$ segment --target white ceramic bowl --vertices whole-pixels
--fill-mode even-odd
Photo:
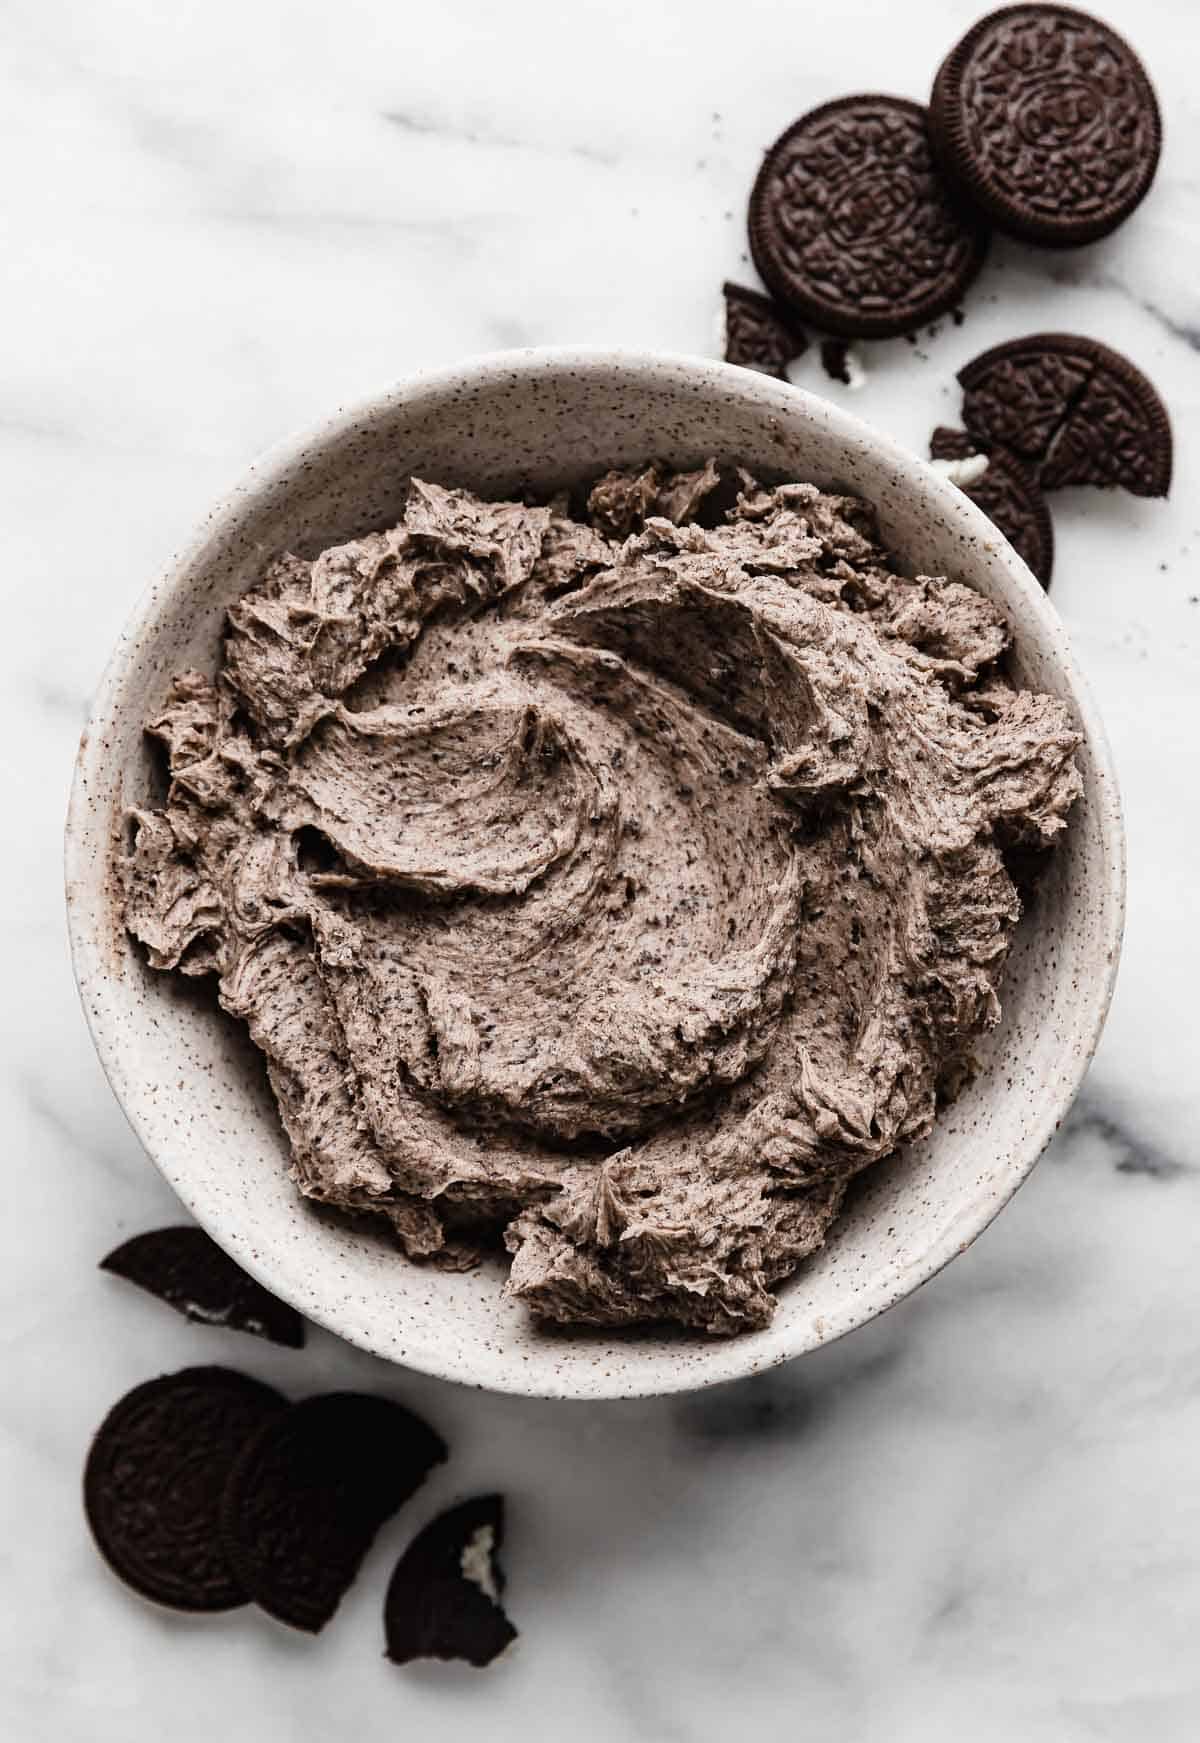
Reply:
[[[72,949],[80,993],[106,1073],[139,1139],[191,1212],[246,1269],[313,1320],[390,1361],[481,1387],[542,1396],[592,1398],[668,1393],[744,1376],[810,1350],[862,1324],[917,1288],[977,1236],[1023,1181],[1070,1105],[1098,1040],[1114,981],[1123,925],[1124,879],[1121,809],[1107,743],[1053,607],[1012,550],[973,504],[921,462],[825,401],[751,372],[694,358],[590,351],[545,350],[498,354],[399,384],[273,450],[211,514],[190,546],[142,599],[108,664],[80,750],[67,828],[66,867]],[[870,1171],[825,1247],[782,1289],[772,1327],[740,1338],[542,1333],[502,1291],[502,1266],[451,1276],[407,1263],[384,1236],[345,1227],[305,1205],[286,1178],[287,1146],[249,1040],[192,986],[147,968],[122,930],[113,869],[127,807],[148,797],[150,768],[141,730],[181,666],[215,669],[223,614],[281,547],[307,553],[397,519],[408,473],[501,495],[526,482],[545,489],[652,456],[689,466],[712,454],[759,470],[859,493],[876,505],[886,542],[912,572],[954,574],[999,603],[1015,630],[1015,672],[1021,683],[1067,698],[1082,728],[1084,793],[1040,895],[1036,916],[1020,928],[1003,987],[1004,1014],[983,1075],[942,1118],[931,1138]]]

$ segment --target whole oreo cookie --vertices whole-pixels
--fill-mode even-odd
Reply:
[[[1154,177],[1161,150],[1161,118],[1153,88],[1138,56],[1114,30],[1086,13],[1060,5],[1026,4],[1007,7],[982,18],[949,54],[936,75],[930,106],[930,135],[940,167],[998,228],[1025,240],[1063,247],[1091,242],[1113,231],[1144,198]]]
[[[749,209],[750,246],[759,273],[776,298],[826,331],[846,337],[886,337],[908,332],[956,305],[982,265],[988,236],[983,222],[958,203],[935,171],[923,107],[888,95],[848,96],[814,109],[792,125],[767,152],[752,191]]]
[[[193,1367],[137,1386],[113,1407],[95,1436],[84,1471],[84,1506],[99,1551],[122,1580],[146,1597],[173,1608],[196,1612],[227,1610],[248,1602],[248,1592],[231,1568],[222,1546],[219,1527],[221,1502],[229,1472],[245,1447],[267,1422],[286,1413],[286,1401],[269,1387],[225,1368]]]
[[[1071,485],[1120,486],[1139,496],[1166,496],[1172,474],[1173,446],[1169,416],[1152,384],[1128,359],[1094,339],[1068,334],[1038,334],[996,346],[965,365],[957,377],[964,390],[962,416],[966,428],[981,447],[1004,446],[1027,462],[1043,490]]]
[[[317,1632],[331,1618],[380,1527],[421,1484],[431,1468],[448,1454],[443,1441],[421,1418],[386,1398],[345,1392],[310,1397],[268,1424],[245,1447],[226,1483],[221,1515],[222,1539],[231,1567],[256,1603],[274,1617],[296,1628]]]
[[[1054,532],[1049,507],[1037,483],[1027,468],[1010,452],[998,446],[986,454],[987,468],[981,476],[959,486],[1002,532],[1045,589],[1050,587],[1054,557]],[[970,460],[979,452],[968,432],[939,426],[930,438],[931,459],[959,463]]]

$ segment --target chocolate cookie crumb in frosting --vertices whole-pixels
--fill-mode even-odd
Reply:
[[[156,968],[208,976],[264,1054],[302,1193],[387,1218],[410,1256],[460,1268],[504,1244],[512,1258],[509,1290],[543,1319],[614,1326],[667,1319],[722,1334],[766,1325],[777,1285],[821,1244],[855,1173],[931,1129],[939,1104],[970,1072],[976,1043],[999,1019],[998,983],[1021,905],[1004,856],[1053,843],[1081,786],[1072,758],[1080,736],[1060,700],[1013,689],[1002,672],[1010,632],[995,606],[955,579],[903,576],[880,544],[869,505],[801,483],[768,488],[708,465],[680,474],[655,466],[598,480],[577,516],[564,499],[535,508],[412,480],[402,522],[306,559],[284,554],[231,610],[219,676],[179,674],[148,729],[166,749],[171,781],[164,807],[137,811],[124,877],[126,923]]]

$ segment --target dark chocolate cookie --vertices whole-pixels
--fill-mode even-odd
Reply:
[[[957,376],[963,388],[963,423],[982,448],[1004,445],[1029,464],[1043,490],[1069,485],[1121,486],[1138,496],[1166,496],[1172,472],[1173,445],[1168,414],[1152,385],[1129,360],[1095,340],[1070,334],[1038,334],[996,346],[966,365]]]
[[[105,1257],[99,1268],[132,1282],[194,1321],[252,1333],[289,1347],[301,1348],[306,1335],[302,1317],[249,1276],[199,1226],[181,1225],[149,1231],[131,1238]]]
[[[144,1596],[177,1609],[200,1612],[230,1609],[248,1602],[248,1593],[233,1571],[223,1549],[219,1526],[221,1502],[229,1472],[248,1442],[268,1421],[286,1414],[286,1400],[264,1384],[222,1367],[194,1367],[138,1385],[112,1408],[94,1438],[84,1471],[85,1514],[100,1552],[119,1577]]]
[[[1053,570],[1054,552],[1053,526],[1048,505],[1033,475],[1012,453],[1000,446],[988,451],[988,467],[983,476],[963,487],[964,493],[983,510],[1012,545],[1044,587],[1048,589]],[[964,460],[979,452],[968,432],[943,427],[936,428],[930,439],[930,456],[936,460]]]
[[[967,431],[947,426],[937,426],[931,434],[929,445],[930,459],[939,461],[946,460],[953,461],[967,459],[982,451]]]
[[[386,1656],[399,1665],[419,1658],[462,1659],[480,1668],[490,1663],[518,1636],[499,1602],[505,1581],[495,1558],[503,1541],[503,1501],[499,1495],[487,1495],[461,1503],[430,1522],[401,1556],[388,1587],[384,1610]]]
[[[379,1528],[420,1485],[433,1465],[445,1459],[447,1450],[439,1436],[417,1416],[389,1399],[354,1393],[332,1393],[307,1399],[270,1423],[245,1448],[226,1485],[221,1517],[222,1538],[229,1561],[250,1596],[267,1612],[289,1625],[316,1633],[329,1620],[352,1581]]]
[[[845,97],[815,109],[793,124],[766,153],[750,197],[749,230],[752,254],[763,281],[782,302],[827,331],[847,337],[883,337],[908,332],[956,305],[986,255],[987,232],[982,220],[958,203],[934,170],[925,112],[918,104],[889,96],[865,95]]]
[[[727,281],[723,286],[724,308],[724,360],[786,381],[786,365],[807,349],[807,337],[786,311],[763,294]]]
[[[1173,446],[1169,417],[1155,390],[1141,372],[1116,353],[1108,353],[1108,362],[1100,360],[1041,464],[1039,476],[1043,489],[1076,485],[1124,488],[1136,495],[1161,498],[1169,493],[1173,460]]]
[[[847,386],[851,384],[851,376],[848,365],[849,344],[845,339],[829,338],[822,341],[820,348],[820,356],[823,369],[829,378]]]
[[[1156,97],[1140,59],[1116,32],[1090,15],[1060,5],[1028,4],[1006,7],[981,19],[949,54],[936,76],[930,106],[930,129],[935,154],[942,169],[997,227],[1029,241],[1065,247],[1092,241],[1114,230],[1144,198],[1154,177],[1161,150],[1161,120]]]

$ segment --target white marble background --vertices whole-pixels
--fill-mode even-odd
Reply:
[[[15,1743],[418,1738],[709,1740],[763,1733],[838,1743],[1080,1743],[1200,1737],[1200,1074],[1196,1034],[1200,575],[1200,23],[1193,0],[1107,0],[1107,14],[1141,46],[1163,97],[1169,145],[1153,197],[1116,240],[1070,255],[998,247],[962,326],[919,345],[872,346],[857,411],[915,445],[954,410],[953,370],[987,343],[1046,326],[1093,332],[1127,351],[1159,382],[1177,423],[1177,483],[1168,505],[1081,493],[1059,500],[1056,598],[1101,701],[1127,789],[1131,885],[1126,961],[1106,1038],[1072,1122],[997,1227],[917,1298],[842,1344],[764,1380],[688,1400],[577,1407],[492,1398],[401,1375],[315,1332],[303,1356],[186,1324],[93,1268],[119,1237],[173,1217],[174,1204],[128,1131],[95,1062],[66,965],[58,854],[67,780],[90,689],[133,597],[257,448],[407,369],[498,346],[578,340],[706,351],[720,279],[746,274],[742,212],[759,151],[809,104],[858,87],[923,96],[940,54],[977,11],[974,1],[586,0],[341,0],[7,0],[0,11],[0,162],[5,314],[0,331],[4,805],[3,1262],[0,1266],[0,1736]],[[84,1534],[77,1483],[88,1435],[121,1390],[152,1373],[203,1360],[230,1361],[299,1393],[335,1382],[387,1387],[427,1411],[454,1444],[454,1460],[383,1537],[333,1625],[314,1643],[249,1612],[201,1623],[150,1612],[107,1575]],[[412,1525],[481,1484],[511,1497],[510,1609],[524,1632],[517,1653],[491,1673],[385,1665],[378,1617],[387,1571]]]

